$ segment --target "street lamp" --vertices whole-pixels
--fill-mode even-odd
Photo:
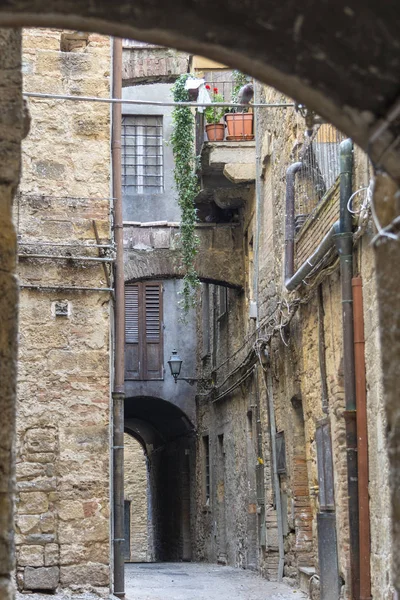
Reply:
[[[174,378],[176,384],[180,373],[182,364],[182,360],[179,356],[176,350],[173,350],[170,358],[168,362],[170,368],[171,374]]]

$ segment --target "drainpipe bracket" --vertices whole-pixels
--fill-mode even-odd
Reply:
[[[349,251],[352,249],[353,233],[351,232],[338,232],[333,235],[333,239],[338,253],[341,258],[348,257],[352,257],[352,253],[351,255]]]

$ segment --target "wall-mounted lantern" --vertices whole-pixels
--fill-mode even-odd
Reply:
[[[168,362],[170,368],[171,374],[174,378],[176,384],[180,373],[182,364],[182,360],[179,356],[176,350],[173,350],[170,358]]]
[[[214,384],[212,378],[208,379],[201,378],[199,379],[191,377],[179,377],[181,371],[182,361],[176,350],[173,350],[170,359],[167,361],[172,375],[174,378],[176,384],[178,380],[180,381],[184,381],[191,385],[193,385],[198,382],[200,382],[205,390],[212,388]]]

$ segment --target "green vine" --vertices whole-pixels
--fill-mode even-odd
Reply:
[[[200,189],[198,180],[195,170],[196,163],[195,148],[195,128],[194,117],[189,107],[175,107],[173,113],[173,132],[171,138],[171,144],[174,156],[174,178],[178,196],[178,203],[181,213],[181,221],[180,230],[182,261],[185,271],[183,282],[182,299],[180,304],[185,315],[196,304],[196,291],[200,282],[195,267],[195,258],[198,251],[199,239],[195,233],[196,211],[194,201]],[[189,73],[179,76],[172,89],[174,101],[179,102],[189,101],[189,95],[185,87],[186,80],[191,77]]]

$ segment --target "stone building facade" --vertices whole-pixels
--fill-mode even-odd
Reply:
[[[111,227],[110,170],[110,111],[107,105],[32,98],[28,100],[31,127],[22,149],[22,177],[14,209],[19,248],[20,315],[17,436],[17,461],[16,538],[17,584],[20,590],[53,590],[57,588],[108,590],[110,576],[110,462],[109,458],[111,359],[110,339],[112,312],[110,282],[113,253]],[[110,92],[110,39],[98,35],[72,34],[66,31],[28,29],[23,34],[23,82],[25,92],[108,96]]]
[[[247,278],[242,292],[215,286],[203,286],[198,315],[198,364],[204,377],[213,377],[215,387],[209,395],[198,398],[197,489],[196,534],[198,558],[259,570],[269,578],[283,576],[286,581],[298,582],[314,598],[351,598],[349,518],[347,478],[346,413],[343,368],[342,295],[338,260],[335,255],[289,294],[284,285],[286,171],[298,158],[307,143],[304,121],[293,108],[261,109],[257,112],[256,147],[258,165],[253,194],[244,198],[240,214],[242,250],[234,254]],[[388,510],[389,486],[388,451],[385,441],[386,425],[381,387],[381,370],[374,253],[370,243],[374,233],[370,220],[354,244],[354,276],[362,277],[364,301],[365,369],[367,383],[369,504],[371,532],[371,551],[369,555],[373,598],[392,598],[391,559],[391,519]],[[318,205],[314,198],[310,217],[295,235],[295,270],[310,256],[339,215],[339,189],[332,179]],[[366,196],[371,174],[366,156],[355,146],[353,158],[352,184],[355,195],[354,229],[357,223],[357,210]],[[330,125],[322,125],[313,147],[324,152],[333,140]],[[268,103],[286,102],[286,98],[271,89],[258,86],[258,98]],[[296,184],[297,201],[312,196],[301,174]],[[333,485],[329,507],[325,506],[320,482],[326,477]],[[332,458],[320,455],[324,443],[331,447]],[[241,162],[233,148],[225,162]],[[217,142],[206,144],[203,152],[212,153]],[[323,548],[328,546],[336,551],[327,558]],[[251,303],[256,302],[257,312],[252,312]],[[335,132],[335,140],[345,139]],[[377,484],[382,493],[374,494]]]

